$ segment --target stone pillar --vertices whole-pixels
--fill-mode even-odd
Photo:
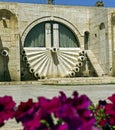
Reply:
[[[99,55],[100,59],[99,62],[100,60],[100,64],[105,73],[106,73],[107,61],[107,53],[106,49],[107,51],[106,46],[107,48],[106,39],[105,26],[105,24],[103,23],[101,23],[100,28],[100,50],[99,48],[100,52],[100,57]]]
[[[58,24],[53,24],[53,46],[55,47],[59,47],[59,28]]]
[[[45,26],[45,42],[46,48],[49,47],[51,47],[51,24],[50,23],[46,23]]]
[[[115,14],[112,14],[112,76],[115,76]]]
[[[19,40],[20,42],[19,37],[19,35],[17,34],[13,34],[15,35],[11,35],[11,42],[9,48],[9,62],[8,66],[10,75],[11,77],[11,81],[20,81],[20,45]]]

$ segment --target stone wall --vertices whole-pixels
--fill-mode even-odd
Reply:
[[[22,49],[24,42],[25,39],[29,31],[36,25],[42,22],[47,21],[54,21],[62,23],[69,27],[78,39],[80,44],[80,48],[84,50],[84,36],[85,32],[89,33],[88,45],[88,49],[90,49],[94,54],[97,59],[98,62],[102,68],[105,73],[110,75],[112,73],[111,69],[113,64],[112,56],[113,58],[112,51],[112,44],[115,40],[111,37],[115,37],[114,36],[111,24],[111,15],[114,11],[114,9],[110,9],[102,7],[93,7],[71,6],[49,5],[32,4],[22,3],[18,3],[0,2],[0,30],[1,28],[0,35],[0,51],[2,51],[5,46],[8,52],[8,55],[7,60],[3,60],[7,57],[0,56],[0,63],[1,67],[0,72],[1,77],[6,77],[0,80],[20,80],[21,76],[20,73],[20,52]],[[7,71],[9,77],[5,76]]]
[[[108,17],[110,18],[110,23],[109,26],[110,24],[109,29],[110,34],[109,32],[110,36],[109,43],[113,42],[112,43],[112,53],[111,51],[112,55],[112,76],[115,76],[115,9],[111,9],[111,11],[109,8],[109,13]]]
[[[106,8],[100,7],[96,7],[90,11],[90,34],[89,49],[91,49],[97,58],[98,61],[101,66],[106,73],[108,73],[110,68],[109,63],[109,51],[108,51],[111,46],[109,46],[108,41],[108,9]]]
[[[1,73],[2,74],[0,74],[3,79],[7,81],[12,80],[20,80],[20,58],[19,41],[18,24],[18,19],[16,15],[16,11],[17,7],[15,4],[1,3],[0,4],[0,49],[1,51],[5,49],[5,47],[8,52],[8,56],[7,57],[3,56],[1,56],[0,60],[3,60],[3,62],[0,62],[2,64],[0,69]]]
[[[22,41],[24,42],[25,37],[27,34],[30,30],[34,26],[39,23],[44,21],[48,21],[52,20],[55,21],[60,22],[68,26],[77,36],[80,42],[82,48],[84,48],[84,40],[83,35],[84,37],[84,32],[88,30],[89,28],[89,12],[88,8],[78,7],[67,6],[49,5],[43,5],[25,4],[19,4],[19,8],[22,10],[19,10],[19,27],[20,35],[22,35],[23,37]],[[25,36],[23,36],[24,34]],[[80,15],[81,14],[83,15]]]

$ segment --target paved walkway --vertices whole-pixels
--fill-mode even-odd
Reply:
[[[57,96],[59,95],[59,91],[63,91],[69,96],[71,96],[72,92],[75,90],[79,92],[79,94],[85,94],[95,103],[96,103],[101,99],[108,99],[106,98],[114,93],[115,93],[115,85],[111,84],[107,85],[63,85],[49,85],[31,84],[24,84],[20,85],[0,85],[0,96],[9,95],[13,96],[13,99],[19,104],[20,101],[27,101],[28,98],[32,98],[36,101],[38,96],[44,96],[50,98],[54,97],[52,96]],[[16,120],[11,120],[7,122],[3,128],[0,128],[0,130],[22,130],[22,128],[21,124],[18,124],[14,121]]]
[[[18,103],[21,101],[25,101],[29,98],[33,98],[35,101],[38,96],[45,96],[49,98],[54,97],[52,96],[57,96],[59,93],[59,91],[63,91],[69,96],[71,96],[72,92],[75,90],[79,92],[79,94],[87,94],[92,101],[96,103],[99,99],[105,99],[110,95],[113,93],[115,93],[115,85],[111,84],[107,85],[45,85],[30,84],[26,85],[0,85],[0,96],[6,95],[10,95],[13,96],[14,100]]]

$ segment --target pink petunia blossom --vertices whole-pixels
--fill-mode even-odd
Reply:
[[[110,116],[109,120],[111,121],[109,121],[111,125],[115,125],[115,94],[114,94],[111,96],[107,98],[110,100],[110,103],[106,104],[105,109],[105,113],[109,115]]]
[[[89,130],[93,130],[94,126],[95,122],[95,118],[93,117],[89,108],[91,102],[87,96],[85,95],[78,96],[80,95],[75,91],[72,97],[67,97],[65,93],[64,92],[60,92],[60,95],[51,99],[47,99],[46,97],[38,97],[38,102],[34,103],[31,98],[26,102],[21,102],[21,103],[18,107],[16,112],[15,117],[18,122],[21,121],[24,127],[24,130],[84,130],[88,129]]]
[[[13,100],[11,96],[3,96],[5,97],[0,97],[0,126],[4,124],[4,121],[10,119],[8,118],[13,118],[14,116],[15,109],[14,111],[14,109],[16,104]]]
[[[39,97],[38,100],[39,100],[39,104],[42,109],[43,110],[50,114],[58,110],[59,107],[61,107],[61,105],[60,101],[58,97],[53,97],[52,99],[48,99],[44,97]]]
[[[32,99],[30,99],[26,102],[21,102],[17,109],[15,113],[15,118],[17,122],[21,121],[23,125],[28,122],[32,120],[34,117],[34,113],[36,112],[35,108],[36,110],[36,105],[35,107],[36,103],[34,103]]]
[[[92,128],[96,121],[92,114],[92,113],[89,109],[89,107],[91,103],[91,102],[87,96],[85,95],[78,96],[80,95],[75,91],[74,90],[73,97],[71,97],[67,98],[67,97],[64,93],[64,92],[59,93],[62,95],[59,98],[62,104],[59,110],[56,114],[56,117],[60,118],[67,123],[70,130],[76,130],[80,129],[81,130],[85,129],[92,130]]]

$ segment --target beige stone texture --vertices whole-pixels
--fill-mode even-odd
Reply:
[[[9,69],[6,69],[3,64],[0,70],[1,73],[4,73],[5,71],[9,71],[11,80],[15,80],[17,81],[21,80],[21,73],[20,52],[24,44],[25,39],[30,30],[36,25],[42,22],[49,21],[54,21],[62,23],[69,27],[78,39],[80,44],[80,49],[84,49],[84,34],[87,30],[89,32],[88,49],[92,51],[98,63],[101,67],[104,72],[108,75],[115,75],[114,51],[115,35],[114,19],[113,15],[115,11],[115,9],[113,8],[97,7],[91,7],[73,6],[51,5],[20,3],[0,2],[0,50],[5,47],[7,47],[9,55],[8,56],[9,60],[6,63]],[[0,58],[1,62],[3,62],[4,57]],[[5,74],[1,74],[2,77]]]

